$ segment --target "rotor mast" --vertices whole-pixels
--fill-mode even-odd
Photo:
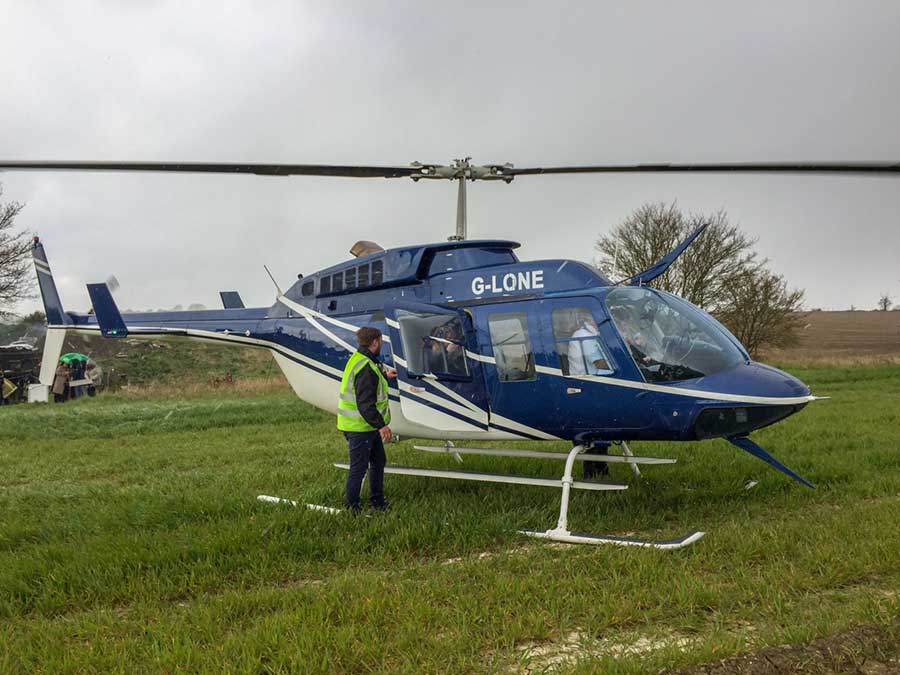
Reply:
[[[467,237],[467,194],[466,181],[487,180],[501,180],[509,184],[514,178],[513,165],[509,163],[503,164],[475,165],[471,164],[471,156],[460,159],[455,159],[451,165],[428,165],[418,162],[414,162],[410,165],[414,172],[409,175],[411,179],[416,182],[421,179],[434,179],[455,180],[458,184],[456,222],[455,233],[447,239],[451,241],[464,241]]]
[[[456,229],[455,235],[451,235],[448,239],[451,241],[462,241],[466,239],[467,231],[467,215],[466,211],[467,207],[466,178],[464,177],[457,178],[458,184],[457,206]]]

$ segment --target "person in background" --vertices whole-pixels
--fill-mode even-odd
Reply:
[[[92,359],[87,362],[85,370],[85,377],[92,382],[86,387],[86,393],[91,397],[96,396],[96,388],[100,383],[102,376],[102,371]]]
[[[68,384],[70,372],[69,366],[63,362],[59,362],[55,372],[52,390],[54,397],[54,401],[60,403],[65,402],[67,395]]]
[[[383,480],[386,457],[384,443],[391,440],[388,380],[396,378],[396,369],[385,367],[378,359],[382,345],[382,335],[379,329],[372,327],[362,327],[357,332],[358,350],[349,358],[343,373],[338,400],[337,427],[343,432],[348,443],[350,466],[345,488],[345,505],[353,514],[360,513],[360,494],[363,480],[368,470],[370,493],[370,504],[373,509],[383,511],[389,509],[389,503],[384,499]]]
[[[79,360],[75,360],[70,365],[71,372],[70,375],[70,397],[74,399],[80,398],[83,394],[83,385],[72,385],[72,382],[80,382],[84,380],[84,373],[85,363]]]

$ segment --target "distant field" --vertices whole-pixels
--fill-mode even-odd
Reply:
[[[900,655],[900,365],[789,368],[821,394],[834,397],[753,436],[819,488],[811,491],[721,441],[681,444],[635,444],[641,453],[679,458],[675,467],[647,467],[640,482],[622,467],[613,467],[613,478],[632,487],[621,494],[577,493],[572,500],[571,523],[583,531],[665,537],[700,528],[709,534],[696,545],[680,552],[547,545],[516,535],[517,528],[553,526],[560,492],[545,488],[509,487],[387,476],[394,511],[386,515],[356,519],[258,503],[255,495],[267,493],[338,506],[344,474],[330,465],[346,454],[331,418],[282,391],[257,396],[235,389],[175,396],[105,395],[64,405],[0,407],[0,673],[172,672],[539,672],[549,669],[634,673],[703,666],[716,673],[754,672],[752,663],[778,664],[781,672],[892,672]],[[559,464],[495,458],[467,458],[466,469],[558,476]],[[456,466],[449,457],[421,456],[406,442],[388,448],[391,461],[441,467]]]
[[[900,311],[847,311],[843,312],[811,312],[804,315],[799,344],[786,350],[773,350],[764,355],[763,360],[794,363],[835,362],[874,362],[887,361],[900,362]]]

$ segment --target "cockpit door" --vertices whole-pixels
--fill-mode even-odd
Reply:
[[[411,422],[442,431],[485,431],[489,421],[488,401],[481,364],[477,357],[477,342],[471,318],[465,311],[415,303],[396,303],[385,308],[385,317],[388,325],[394,362],[397,369],[402,414]]]

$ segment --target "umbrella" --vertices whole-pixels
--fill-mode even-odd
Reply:
[[[76,361],[87,362],[90,358],[84,354],[71,352],[62,355],[59,360],[66,364],[70,364]]]

